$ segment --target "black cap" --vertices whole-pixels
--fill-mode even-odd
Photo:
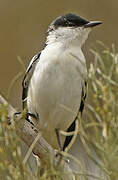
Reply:
[[[49,32],[54,30],[58,28],[59,27],[82,27],[87,28],[96,26],[100,24],[102,24],[102,22],[100,21],[90,21],[86,20],[83,18],[77,15],[70,13],[60,16],[50,24],[50,25],[47,32],[49,33]]]
[[[74,27],[72,26],[76,27],[79,27],[80,25],[80,27],[85,25],[86,24],[90,22],[82,18],[81,17],[71,13],[69,13],[64,15],[63,15],[59,17],[50,24],[53,25],[58,28],[59,27]]]

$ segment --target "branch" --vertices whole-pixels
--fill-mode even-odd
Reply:
[[[47,151],[48,152],[53,155],[55,155],[54,149],[51,147],[41,135],[39,131],[29,122],[25,120],[24,121],[21,117],[17,117],[15,121],[20,121],[18,120],[23,121],[20,123],[19,123],[18,127],[16,133],[17,131],[18,137],[19,135],[21,139],[30,147],[33,142],[36,138],[39,133],[39,138],[36,144],[33,149],[33,153],[39,156],[40,158],[44,156],[44,153],[45,155]],[[3,98],[4,97],[0,95],[0,104],[6,105],[8,113],[8,115],[11,121],[11,125],[14,124],[13,119],[14,119],[13,116],[14,118],[14,113],[16,113],[15,107],[14,109],[9,103],[8,105],[8,102]],[[21,123],[23,122],[23,124]]]
[[[56,152],[47,142],[41,135],[41,133],[29,122],[25,120],[21,117],[19,118],[18,116],[18,120],[16,117],[16,121],[18,122],[18,127],[16,132],[19,137],[30,147],[31,147],[33,143],[36,139],[38,136],[38,138],[36,142],[33,146],[32,148],[32,152],[37,155],[40,159],[40,160],[44,162],[49,160],[49,154],[57,163],[57,157],[55,156]],[[8,103],[3,97],[3,96],[0,95],[0,104],[5,105],[7,108],[9,118],[10,116],[11,127],[14,123],[14,114],[16,112],[15,108],[14,108],[9,104]],[[64,170],[67,174],[65,178],[65,176],[63,177],[64,179],[72,180],[73,178],[72,170],[70,169],[68,164],[63,161],[64,166]],[[70,173],[67,173],[68,172]]]

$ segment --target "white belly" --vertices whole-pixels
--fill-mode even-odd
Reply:
[[[61,59],[56,59],[49,61],[40,60],[36,67],[36,68],[32,77],[31,80],[28,92],[28,110],[33,113],[38,113],[40,118],[39,121],[39,125],[42,131],[43,136],[45,137],[48,142],[56,148],[58,147],[57,140],[55,134],[55,129],[57,128],[62,130],[66,130],[69,126],[75,119],[78,112],[81,100],[81,95],[83,80],[83,78],[79,70],[80,69],[78,61],[69,56],[68,60],[67,58],[61,57]],[[62,138],[62,142],[64,142],[64,138]]]

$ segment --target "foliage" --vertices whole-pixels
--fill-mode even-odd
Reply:
[[[113,180],[118,179],[118,143],[117,145],[118,139],[118,77],[118,53],[115,52],[115,48],[113,44],[111,49],[105,47],[105,51],[104,49],[101,54],[96,51],[91,50],[91,51],[94,55],[94,62],[90,63],[88,83],[89,85],[88,99],[89,103],[87,105],[86,116],[87,114],[87,123],[83,125],[85,130],[86,129],[90,129],[91,133],[86,134],[86,136],[90,144],[91,143],[94,147],[96,152],[102,163],[102,164],[101,168],[105,170],[108,179]],[[89,118],[89,123],[88,121]]]

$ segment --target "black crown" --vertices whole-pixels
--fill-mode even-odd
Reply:
[[[62,26],[60,27],[74,27],[72,26],[76,27],[79,27],[80,25],[80,27],[88,23],[89,21],[86,20],[82,18],[81,17],[71,13],[67,14],[66,14],[59,17],[50,24],[53,25],[58,28],[58,27]]]

